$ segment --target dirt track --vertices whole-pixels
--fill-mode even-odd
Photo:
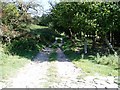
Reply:
[[[56,50],[57,54],[57,61],[51,62],[49,62],[48,54],[45,52],[41,52],[35,57],[34,61],[26,65],[22,68],[20,70],[14,78],[11,78],[7,81],[9,81],[6,87],[9,88],[118,88],[118,85],[114,83],[114,77],[110,76],[112,77],[93,76],[87,76],[80,78],[78,78],[79,74],[81,74],[83,73],[81,69],[75,67],[73,63],[68,60],[60,48],[59,48]]]

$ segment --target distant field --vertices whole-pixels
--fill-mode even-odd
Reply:
[[[42,28],[40,29],[45,28],[49,28],[46,26],[42,26],[31,24],[30,27],[32,29],[39,29]]]

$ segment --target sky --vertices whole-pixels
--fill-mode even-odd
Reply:
[[[31,10],[28,11],[34,13],[35,14],[31,16],[37,15],[40,16],[44,13],[48,11],[51,7],[49,3],[50,2],[52,2],[53,5],[55,2],[59,2],[59,0],[19,0],[22,1],[27,2],[34,1],[34,2],[39,4],[42,5],[43,9],[41,10],[39,10],[41,8],[38,8],[38,12],[37,14],[35,11]],[[9,2],[10,1],[11,3],[12,0],[3,0],[5,2]],[[13,0],[14,1],[15,1],[17,0]]]
[[[59,0],[34,0],[37,2],[41,3],[41,5],[42,5],[45,12],[44,13],[48,12],[51,7],[49,3],[50,1],[53,5],[55,2],[59,2]],[[43,13],[44,12],[40,12],[42,16]]]
[[[40,16],[44,13],[48,12],[51,7],[49,3],[50,2],[52,2],[53,5],[55,2],[59,2],[59,0],[35,0],[35,2],[41,3],[41,4],[43,8],[44,12],[43,11],[39,12],[42,14]]]
[[[59,2],[59,0],[33,0],[37,3],[40,3],[42,5],[43,9],[40,13],[39,11],[41,17],[42,13],[43,15],[43,11],[44,9],[44,13],[48,11],[49,11],[49,10],[51,7],[49,3],[50,2],[52,2],[53,5],[55,2]],[[23,0],[26,1],[31,1],[29,0]]]
[[[49,0],[37,0],[33,1],[40,4],[41,5],[42,5],[43,8],[41,9],[43,10],[39,10],[42,8],[37,8],[38,12],[36,14],[35,11],[31,10],[28,10],[33,13],[35,13],[31,16],[35,16],[34,15],[40,16],[44,13],[48,11],[51,7],[49,3]],[[31,1],[29,0],[23,0],[26,1]]]

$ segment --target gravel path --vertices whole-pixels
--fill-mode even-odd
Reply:
[[[50,87],[59,88],[118,88],[118,86],[115,82],[114,84],[114,80],[115,78],[111,76],[107,77],[97,76],[87,76],[86,78],[86,76],[82,78],[78,78],[79,75],[84,73],[82,71],[82,70],[75,67],[75,65],[66,58],[64,54],[60,48],[57,49],[57,54],[58,54],[56,64],[58,73],[57,74],[57,78],[61,78],[60,82],[58,83],[56,83],[52,86]]]
[[[45,77],[48,66],[48,62],[43,62],[41,63],[32,63],[25,66],[18,74],[18,76],[12,79],[12,82],[8,88],[38,88],[42,87],[42,83],[48,82],[44,79],[47,77]]]
[[[35,57],[33,62],[32,62],[28,64],[24,66],[26,67],[21,68],[19,72],[16,77],[12,78],[10,78],[8,83],[6,85],[7,88],[118,88],[118,85],[114,83],[114,80],[115,78],[111,76],[112,77],[92,76],[78,77],[80,74],[84,74],[81,69],[79,69],[71,62],[67,59],[63,52],[59,47],[56,52],[57,52],[57,61],[51,62],[47,61],[50,59],[48,57],[49,53],[47,53],[53,51],[49,48],[46,48]]]
[[[48,67],[49,69],[49,65],[48,58],[49,60],[47,52],[40,52],[40,54],[39,52],[35,58],[34,58],[33,62],[32,62],[28,64],[24,66],[26,67],[21,68],[16,77],[12,78],[10,78],[7,86],[5,87],[8,88],[39,88],[44,87],[43,84],[47,82],[46,80],[47,76],[46,75]]]

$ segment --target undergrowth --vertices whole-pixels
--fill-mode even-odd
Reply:
[[[98,64],[107,65],[111,66],[116,69],[119,69],[119,65],[117,64],[119,64],[118,59],[119,61],[119,56],[116,54],[113,55],[109,54],[108,56],[104,55],[105,56],[100,56],[98,53],[97,56],[95,58],[96,63]]]

